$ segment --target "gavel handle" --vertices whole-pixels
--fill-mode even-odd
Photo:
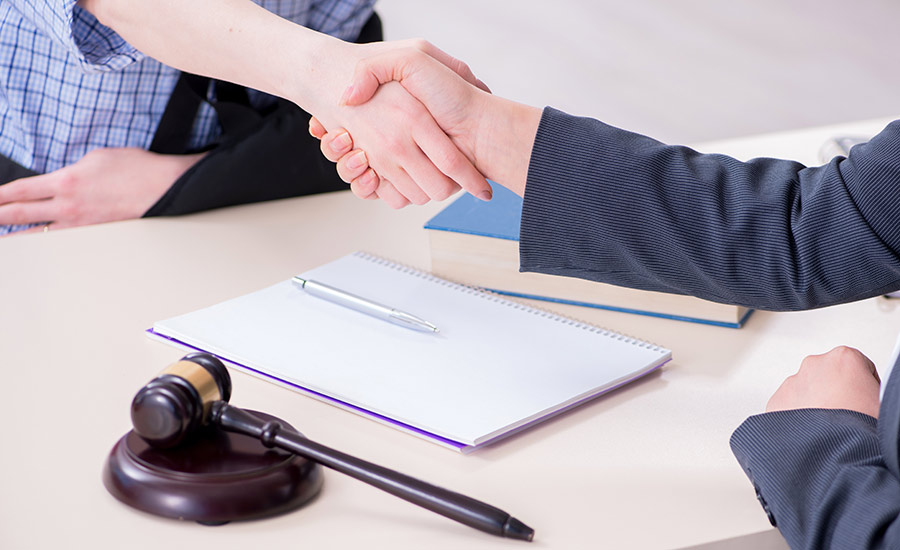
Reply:
[[[225,430],[243,434],[258,439],[267,446],[279,448],[301,456],[355,478],[415,504],[474,528],[499,536],[529,541],[533,539],[534,531],[509,514],[497,508],[464,495],[447,490],[406,475],[354,457],[312,441],[274,421],[267,422],[239,408],[218,400],[212,406],[210,418],[214,424]]]

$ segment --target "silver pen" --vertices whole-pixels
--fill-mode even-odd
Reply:
[[[292,280],[294,285],[312,295],[334,303],[410,329],[428,332],[438,332],[438,328],[431,323],[409,313],[379,304],[339,289],[314,281],[295,276]]]

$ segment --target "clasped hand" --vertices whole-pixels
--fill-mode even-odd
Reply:
[[[491,188],[477,168],[478,139],[484,139],[475,128],[482,106],[479,100],[488,90],[464,63],[452,57],[425,41],[416,40],[375,50],[373,55],[361,59],[356,67],[352,83],[342,95],[342,104],[362,113],[371,100],[391,100],[399,97],[395,89],[400,88],[417,100],[416,105],[397,107],[405,110],[406,134],[421,147],[427,159],[403,167],[387,165],[385,155],[373,150],[368,143],[379,143],[354,130],[352,135],[342,127],[328,129],[315,117],[310,120],[310,134],[322,140],[322,153],[330,160],[337,163],[338,173],[358,197],[366,199],[382,198],[393,208],[445,199],[462,188],[483,200],[491,199]],[[395,136],[387,142],[387,158],[403,159],[404,143]],[[434,166],[425,166],[429,160]]]

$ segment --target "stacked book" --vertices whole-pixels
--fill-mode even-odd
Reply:
[[[491,201],[483,202],[468,194],[463,195],[425,224],[430,240],[432,271],[435,275],[458,282],[484,288],[504,295],[681,320],[734,328],[741,327],[752,311],[743,307],[712,302],[688,296],[638,290],[574,278],[519,272],[518,240],[523,199],[499,185],[494,185],[494,195]]]

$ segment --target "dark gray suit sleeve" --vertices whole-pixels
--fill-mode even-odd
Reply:
[[[879,446],[875,419],[863,414],[846,410],[802,409],[769,413],[751,417],[736,430],[731,439],[732,450],[756,489],[761,501],[792,549],[900,549],[900,480],[885,466]]]
[[[742,162],[723,155],[701,154],[688,148],[669,145],[586,118],[578,118],[547,108],[543,114],[530,160],[521,227],[520,254],[521,270],[582,278],[636,288],[693,295],[715,301],[773,310],[798,310],[857,300],[900,288],[900,122],[894,122],[867,144],[855,147],[847,158],[840,157],[821,167],[807,167],[792,161],[763,158]]]

